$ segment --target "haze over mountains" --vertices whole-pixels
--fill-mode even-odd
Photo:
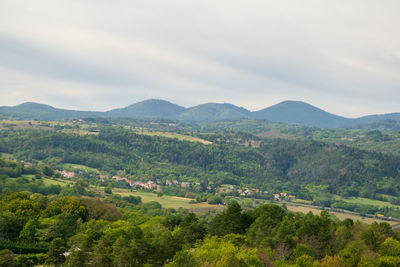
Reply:
[[[47,105],[30,102],[11,107],[4,106],[0,108],[0,116],[4,118],[50,120],[70,119],[94,117],[113,118],[119,117],[141,119],[157,118],[183,121],[190,122],[209,122],[228,119],[249,118],[253,118],[277,122],[325,128],[353,127],[362,123],[367,123],[375,121],[388,120],[400,121],[400,113],[394,113],[379,115],[371,115],[353,119],[343,117],[332,114],[304,102],[296,101],[285,101],[275,105],[258,111],[252,112],[244,108],[227,103],[208,103],[188,108],[183,107],[164,100],[154,99],[150,99],[122,108],[115,109],[105,112],[83,111],[60,109]]]

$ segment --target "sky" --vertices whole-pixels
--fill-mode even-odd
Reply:
[[[62,108],[103,111],[132,104],[150,98],[164,99],[186,107],[208,102],[231,103],[255,111],[288,100],[304,101],[335,114],[351,117],[380,113],[400,112],[400,0],[337,0],[333,1],[313,0],[293,1],[243,0],[142,0],[67,0],[0,0],[0,105],[13,106],[27,101],[43,103]]]

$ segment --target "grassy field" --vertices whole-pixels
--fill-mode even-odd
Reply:
[[[0,120],[0,130],[4,129],[23,130],[31,129],[40,130],[54,130],[56,126],[68,126],[60,131],[67,133],[72,133],[82,135],[93,134],[91,135],[96,135],[99,133],[89,131],[89,129],[93,125],[80,124],[78,129],[74,127],[76,124],[70,122],[48,121],[23,120]]]
[[[313,202],[313,201],[301,199],[293,199],[295,200],[291,200],[291,202],[298,203],[307,204],[311,205]]]
[[[5,153],[0,153],[0,157],[7,160],[13,160],[14,158],[13,154]]]
[[[393,207],[400,208],[400,206],[398,205],[394,205],[389,202],[376,200],[358,197],[357,198],[353,197],[349,198],[343,198],[339,196],[335,196],[335,200],[341,200],[349,203],[356,204],[371,205],[381,207]]]
[[[336,216],[338,219],[343,220],[347,218],[349,218],[355,221],[359,220],[358,221],[370,224],[373,222],[378,222],[378,223],[382,222],[386,222],[392,225],[394,225],[398,224],[398,222],[382,220],[374,218],[364,218],[360,216],[354,214],[335,212],[328,212],[332,215]],[[303,206],[298,206],[292,205],[285,203],[287,205],[287,209],[294,212],[299,212],[306,213],[311,212],[315,215],[319,215],[321,212],[321,210],[316,208],[309,207]]]
[[[67,164],[63,164],[63,168],[67,170],[73,170],[78,169],[83,170],[89,172],[94,172],[98,173],[99,171],[97,169],[89,167],[84,165],[75,164],[65,163]]]
[[[65,186],[69,184],[70,184],[74,183],[72,181],[68,181],[63,179],[63,180],[58,179],[58,180],[49,179],[49,178],[42,177],[42,179],[45,185],[47,186],[52,185],[56,185]]]
[[[173,208],[175,209],[182,208],[191,210],[197,213],[201,213],[213,210],[217,211],[218,210],[222,210],[226,207],[219,205],[211,205],[207,203],[196,203],[192,204],[189,202],[193,199],[171,196],[163,195],[162,197],[158,197],[156,193],[137,191],[132,192],[128,189],[119,189],[115,188],[112,193],[118,194],[122,196],[127,196],[131,195],[135,196],[139,196],[142,198],[142,202],[146,203],[147,202],[155,201],[160,203],[164,208]]]
[[[199,142],[203,144],[212,144],[212,142],[199,138],[187,135],[177,134],[179,133],[168,132],[148,131],[136,131],[137,134],[140,134],[152,136],[160,136],[168,138],[175,138],[179,140],[186,141],[195,142]]]

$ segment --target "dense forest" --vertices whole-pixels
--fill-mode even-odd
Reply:
[[[327,211],[322,211],[320,215],[293,213],[280,206],[265,204],[255,209],[243,210],[237,202],[232,201],[226,210],[214,216],[204,214],[199,216],[185,210],[165,209],[157,202],[142,203],[140,198],[108,194],[105,198],[91,197],[79,180],[74,183],[71,196],[63,196],[57,189],[44,186],[40,181],[48,175],[54,175],[54,170],[46,165],[25,167],[20,163],[0,160],[1,188],[13,182],[24,191],[5,189],[0,196],[0,266],[64,265],[69,266],[264,266],[398,266],[400,262],[400,235],[386,223],[376,223],[369,225],[347,219],[342,222],[330,217]],[[22,181],[19,175],[28,174],[33,175],[32,181]],[[25,186],[31,184],[36,186]]]
[[[395,198],[399,195],[400,187],[399,177],[400,157],[348,147],[308,140],[267,139],[246,134],[237,134],[225,135],[221,134],[207,135],[208,140],[213,141],[212,145],[156,136],[141,135],[129,130],[112,127],[105,127],[96,134],[73,134],[54,130],[50,131],[30,130],[4,130],[0,132],[0,152],[13,154],[19,159],[28,161],[39,160],[54,166],[60,163],[77,163],[100,169],[112,174],[119,170],[142,179],[161,179],[169,175],[190,177],[194,180],[202,181],[206,180],[218,184],[245,184],[257,186],[262,189],[279,191],[284,190],[295,193],[305,199],[313,199],[306,187],[311,185],[320,186],[325,193],[346,196],[360,196],[370,198],[378,198],[381,193]],[[257,141],[252,145],[240,145],[247,140]]]
[[[398,217],[398,209],[391,207],[382,208],[334,200],[333,196],[379,198],[389,196],[397,204],[400,187],[399,178],[400,158],[392,154],[369,151],[328,142],[305,139],[284,139],[267,137],[240,131],[197,131],[192,135],[210,142],[205,143],[145,134],[106,121],[83,131],[78,125],[17,129],[1,129],[0,134],[0,152],[16,160],[0,159],[0,266],[64,265],[68,266],[297,266],[400,266],[400,233],[385,222],[368,224],[348,219],[341,221],[324,210],[318,215],[291,212],[286,207],[263,202],[256,205],[240,206],[239,199],[216,193],[215,188],[225,184],[254,186],[264,190],[293,192],[300,198],[313,201],[316,205],[338,208],[373,214],[379,212],[388,216]],[[200,187],[192,188],[171,187],[163,189],[166,194],[191,196],[198,201],[210,200],[215,203],[227,203],[222,211],[194,213],[184,209],[163,208],[157,201],[145,202],[139,197],[114,193],[115,188],[133,189],[126,183],[110,180],[102,183],[98,178],[100,173],[85,173],[63,185],[51,182],[61,178],[58,169],[67,163],[82,164],[109,175],[125,175],[139,180],[164,181],[170,179],[198,182]],[[174,124],[187,134],[189,127]],[[92,188],[103,188],[101,194]]]
[[[348,219],[340,221],[330,216],[327,211],[322,211],[320,215],[294,213],[276,205],[265,204],[253,209],[243,210],[237,202],[232,201],[225,210],[214,216],[207,214],[198,215],[184,210],[165,209],[157,202],[142,203],[140,198],[108,194],[105,198],[91,197],[78,180],[71,189],[73,193],[67,197],[54,190],[50,190],[39,183],[43,178],[55,173],[48,165],[25,167],[21,164],[0,159],[0,169],[2,184],[11,182],[24,173],[35,173],[31,180],[24,184],[34,183],[38,187],[22,187],[24,191],[4,189],[0,196],[0,266],[29,266],[40,265],[61,266],[246,266],[398,266],[400,262],[400,234],[386,223],[374,223],[369,225]]]

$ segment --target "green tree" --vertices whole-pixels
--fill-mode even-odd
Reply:
[[[112,186],[110,186],[110,183],[108,186],[104,188],[104,193],[108,194],[112,194]]]
[[[386,256],[400,257],[400,242],[396,240],[391,237],[389,237],[382,243],[379,250],[379,254]]]
[[[25,241],[31,243],[36,241],[36,233],[39,226],[39,221],[35,218],[36,219],[32,219],[27,222],[20,233],[19,239],[20,237],[20,239]]]
[[[55,238],[50,244],[49,250],[48,253],[48,258],[46,262],[46,263],[50,264],[54,264],[55,266],[59,266],[65,261],[65,257],[63,254],[66,250],[64,241],[60,238]]]
[[[42,171],[43,175],[50,177],[54,175],[54,170],[50,167],[46,165],[42,167]]]
[[[14,255],[12,251],[5,249],[0,251],[0,266],[8,267],[12,267],[15,266],[15,262],[14,258],[13,254]]]
[[[81,195],[85,195],[86,193],[86,188],[88,187],[88,183],[82,179],[77,179],[73,186],[73,188],[77,193]]]
[[[347,266],[346,262],[339,256],[337,255],[333,256],[327,256],[322,259],[320,265],[320,267],[347,267]]]
[[[296,258],[296,263],[298,267],[313,267],[314,265],[314,258],[309,255],[304,254]]]
[[[70,267],[81,266],[86,266],[88,256],[86,252],[83,250],[79,248],[78,248],[73,251],[72,251],[70,255],[68,256],[67,257],[65,265]]]
[[[168,264],[166,264],[166,267],[198,267],[200,266],[200,262],[199,261],[191,252],[187,251],[180,251],[175,254],[175,255],[172,262]]]
[[[206,233],[206,230],[203,224],[203,222],[202,224],[194,213],[189,213],[183,220],[181,224],[180,225],[180,232],[183,237],[184,242],[190,244],[191,246],[198,240],[199,240],[203,239]]]
[[[209,230],[212,235],[216,235],[223,236],[232,233],[239,234],[243,234],[247,228],[250,224],[250,218],[246,214],[242,214],[240,205],[236,202],[233,202],[228,206],[227,210],[218,215],[211,221],[210,226],[210,230]]]

